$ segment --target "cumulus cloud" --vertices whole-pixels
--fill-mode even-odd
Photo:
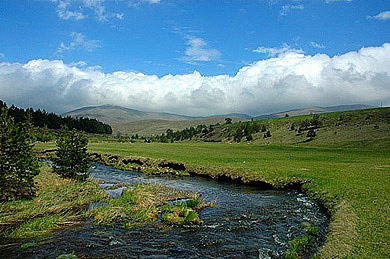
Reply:
[[[187,47],[185,51],[185,56],[182,57],[178,60],[191,64],[196,64],[199,62],[205,62],[217,60],[221,55],[221,53],[216,49],[210,48],[205,40],[201,38],[188,35],[185,37],[187,41],[186,43]]]
[[[256,53],[267,54],[268,57],[272,57],[277,56],[282,54],[291,53],[303,53],[303,50],[301,49],[295,49],[289,46],[289,45],[285,43],[280,47],[268,47],[260,46],[254,50],[252,51]]]
[[[382,20],[383,21],[390,20],[390,11],[385,11],[383,12],[382,12],[374,16],[367,16],[368,19]]]
[[[255,115],[298,107],[317,105],[355,104],[357,103],[390,105],[390,43],[377,47],[368,47],[341,55],[331,57],[325,54],[307,55],[295,52],[283,53],[278,56],[258,61],[242,68],[234,75],[203,76],[198,72],[180,75],[168,75],[161,77],[141,73],[120,71],[105,74],[101,69],[68,65],[59,60],[32,60],[24,64],[16,63],[0,63],[0,98],[10,104],[26,107],[42,108],[60,113],[79,107],[87,105],[113,104],[142,110],[172,112],[191,115],[223,114],[233,112],[241,112]]]
[[[101,41],[97,40],[93,40],[87,39],[87,37],[81,33],[76,32],[72,32],[69,36],[73,39],[72,40],[67,46],[64,42],[61,42],[60,46],[58,47],[57,52],[59,54],[64,53],[62,52],[78,49],[84,49],[90,52],[94,51],[96,49],[101,47]]]

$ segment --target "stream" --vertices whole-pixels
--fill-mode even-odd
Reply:
[[[39,242],[37,246],[26,249],[9,249],[5,258],[55,258],[59,255],[73,253],[80,258],[218,258],[222,257],[235,258],[282,258],[289,246],[289,241],[305,233],[301,222],[307,222],[317,227],[320,234],[315,238],[312,253],[324,243],[328,222],[328,218],[321,208],[302,194],[292,190],[263,190],[252,186],[221,182],[201,177],[183,177],[168,175],[156,176],[120,170],[100,164],[94,164],[90,171],[90,177],[103,181],[106,185],[121,183],[144,183],[161,184],[169,187],[197,192],[201,194],[202,199],[207,202],[213,202],[216,206],[204,208],[199,215],[204,222],[200,227],[164,227],[153,224],[128,229],[117,226],[97,226],[89,222],[57,231],[51,236]]]

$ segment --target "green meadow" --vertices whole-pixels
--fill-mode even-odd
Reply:
[[[116,155],[121,159],[125,157],[152,159],[156,165],[163,160],[183,163],[189,172],[215,178],[220,177],[234,179],[245,183],[254,182],[262,182],[277,188],[297,188],[324,207],[331,217],[326,243],[317,253],[317,258],[389,258],[390,251],[390,140],[389,108],[337,113],[321,115],[322,126],[317,131],[317,136],[309,141],[306,134],[299,134],[291,129],[291,125],[313,117],[303,116],[262,121],[271,129],[272,137],[263,139],[263,132],[255,134],[253,142],[232,142],[231,134],[239,124],[226,125],[216,129],[215,135],[224,141],[216,143],[197,141],[184,141],[172,143],[145,143],[140,141],[121,143],[113,138],[91,137],[88,151]],[[55,149],[54,143],[36,143],[36,150]]]
[[[189,168],[202,168],[207,172],[208,167],[210,175],[222,173],[228,171],[239,176],[250,175],[250,179],[269,182],[277,186],[279,182],[287,182],[291,179],[311,179],[310,183],[305,184],[302,188],[309,196],[325,205],[331,214],[331,221],[326,245],[322,249],[318,255],[325,257],[382,258],[389,256],[390,220],[389,192],[390,188],[390,154],[389,149],[367,149],[318,147],[299,145],[274,145],[235,143],[210,143],[189,142],[168,144],[158,143],[147,144],[143,143],[93,143],[89,145],[90,151],[114,154],[126,156],[135,156],[171,160],[182,162]]]

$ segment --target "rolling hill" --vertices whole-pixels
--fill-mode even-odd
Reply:
[[[223,115],[207,116],[203,117],[199,116],[198,117],[181,115],[171,113],[153,112],[148,112],[112,105],[92,106],[80,108],[63,114],[65,116],[93,118],[112,125],[113,130],[113,134],[122,134],[146,136],[154,134],[158,134],[165,133],[167,129],[180,130],[189,127],[194,127],[201,124],[207,125],[223,123],[226,117],[230,117],[233,122],[243,121],[247,121],[252,119],[257,120],[285,117],[287,113],[290,117],[314,114],[320,114],[374,108],[371,106],[358,104],[356,105],[343,105],[327,107],[314,106],[290,110],[282,112],[256,116],[251,116],[246,114],[232,113]]]
[[[63,116],[84,117],[93,118],[109,124],[112,126],[114,135],[119,133],[124,134],[133,135],[137,134],[143,136],[165,133],[167,129],[178,130],[188,127],[195,126],[202,124],[208,125],[220,123],[224,122],[226,117],[230,117],[233,122],[250,120],[251,116],[249,115],[232,113],[232,114],[203,117],[194,117],[169,113],[151,112],[147,112],[111,105],[104,105],[100,106],[92,106],[80,108],[63,114]]]
[[[103,105],[101,106],[90,106],[77,109],[63,114],[65,116],[69,115],[73,117],[83,117],[94,118],[109,124],[146,120],[159,120],[178,121],[194,119],[197,117],[186,116],[168,113],[150,112],[146,112],[133,109],[125,108],[120,106],[108,105]]]

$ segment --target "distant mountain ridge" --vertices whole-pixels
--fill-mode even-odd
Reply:
[[[189,116],[170,113],[156,112],[147,112],[114,105],[89,106],[80,108],[63,114],[65,116],[94,118],[107,123],[114,123],[131,122],[145,120],[157,120],[178,121],[202,119],[217,117],[232,117],[244,119],[262,119],[284,117],[288,114],[290,116],[296,116],[312,114],[319,114],[324,113],[345,111],[366,109],[375,108],[374,106],[359,104],[355,104],[353,105],[342,105],[325,107],[315,106],[307,107],[298,109],[294,109],[282,112],[252,116],[245,114],[237,113],[233,113],[221,115],[205,116]]]
[[[193,117],[168,113],[152,112],[146,112],[137,110],[114,105],[102,105],[100,106],[89,106],[80,108],[63,114],[64,116],[81,117],[85,117],[94,118],[110,124],[138,121],[145,120],[159,120],[178,121],[196,119],[196,117]]]

